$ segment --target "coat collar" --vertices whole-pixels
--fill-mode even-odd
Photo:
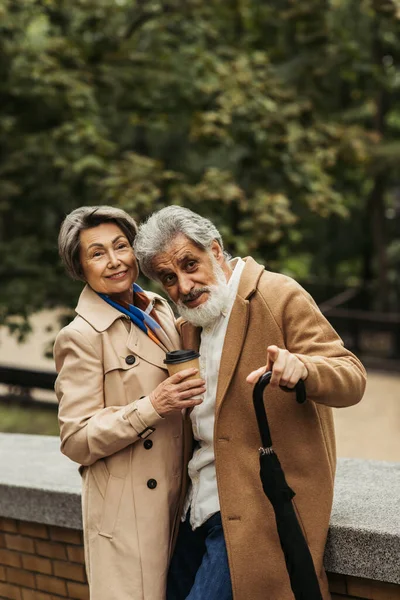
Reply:
[[[81,294],[76,307],[75,312],[90,324],[97,332],[102,332],[109,328],[116,320],[121,318],[130,321],[129,317],[125,315],[102,299],[89,285],[86,285]],[[163,303],[162,298],[154,293],[146,291],[146,294],[150,300],[153,300],[155,309],[158,310]]]
[[[129,318],[119,311],[107,303],[95,292],[87,284],[82,292],[75,310],[78,315],[86,321],[97,331],[101,333],[105,331],[115,322],[120,319],[130,321],[130,326],[126,332],[126,336],[120,338],[124,346],[142,358],[162,368],[165,368],[163,361],[165,357],[165,351],[148,337],[144,332],[131,323]],[[164,301],[156,294],[150,292],[146,292],[149,298],[153,300],[155,308],[160,316],[161,321],[165,335],[165,347],[166,351],[178,349],[180,346],[180,342],[178,333],[167,309],[164,305]],[[119,330],[124,331],[124,326]]]
[[[86,285],[81,294],[75,310],[77,314],[90,324],[96,331],[103,332],[109,328],[117,319],[128,319],[128,317],[107,303],[95,292],[92,289],[89,285]]]
[[[237,295],[246,300],[247,300],[253,295],[257,288],[258,282],[261,276],[264,271],[264,266],[259,264],[251,257],[244,258],[245,264],[240,281]]]
[[[216,413],[218,412],[230,383],[240,356],[245,339],[247,331],[249,316],[249,299],[256,291],[259,280],[265,268],[249,256],[242,260],[246,263],[242,273],[235,301],[232,308],[225,337],[220,366],[216,399]],[[198,350],[200,345],[200,328],[196,328],[186,321],[181,321],[180,325],[183,347]]]

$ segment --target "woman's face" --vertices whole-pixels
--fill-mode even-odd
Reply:
[[[116,300],[132,302],[132,286],[138,275],[138,266],[133,250],[128,240],[120,228],[113,222],[101,224],[95,227],[80,232],[80,259],[85,279],[92,289],[98,292],[106,294]]]

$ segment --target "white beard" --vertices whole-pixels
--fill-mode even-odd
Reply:
[[[192,324],[197,327],[205,327],[211,324],[220,317],[228,305],[229,299],[229,289],[224,272],[214,257],[212,255],[213,273],[217,283],[200,289],[208,291],[209,297],[205,302],[196,307],[192,308],[187,307],[182,301],[178,301],[177,306],[178,311],[181,316]]]

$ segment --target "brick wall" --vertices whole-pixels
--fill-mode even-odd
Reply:
[[[332,594],[332,600],[343,600],[347,599],[358,600],[400,600],[400,585],[398,585],[348,576],[328,573],[328,577]]]
[[[79,600],[87,600],[89,596],[84,567],[82,533],[75,530],[58,527],[26,522],[10,519],[0,518],[0,599],[23,600],[52,600],[69,598]]]
[[[58,527],[7,519],[0,517],[0,600],[62,600],[66,598],[78,600],[88,600],[89,596],[84,567],[84,561],[82,535],[80,531]],[[333,600],[400,600],[400,585],[380,582],[336,574],[328,574]]]

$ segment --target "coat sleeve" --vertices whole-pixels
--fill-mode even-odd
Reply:
[[[138,435],[147,427],[155,427],[163,418],[155,411],[149,397],[139,399],[125,406],[105,406],[104,393],[104,378],[102,361],[89,341],[77,330],[67,327],[61,331],[57,337],[54,348],[54,355],[58,374],[55,389],[59,404],[59,419],[61,443],[61,451],[72,460],[86,466],[92,464],[99,459],[113,454],[140,439]]]
[[[286,348],[300,359],[308,370],[308,376],[305,381],[307,396],[310,400],[333,407],[342,407],[354,405],[361,400],[365,390],[366,380],[366,371],[356,356],[344,347],[342,340],[321,312],[312,298],[298,283],[285,277],[286,281],[279,297],[284,300],[280,304],[281,313],[279,317],[285,341]]]

